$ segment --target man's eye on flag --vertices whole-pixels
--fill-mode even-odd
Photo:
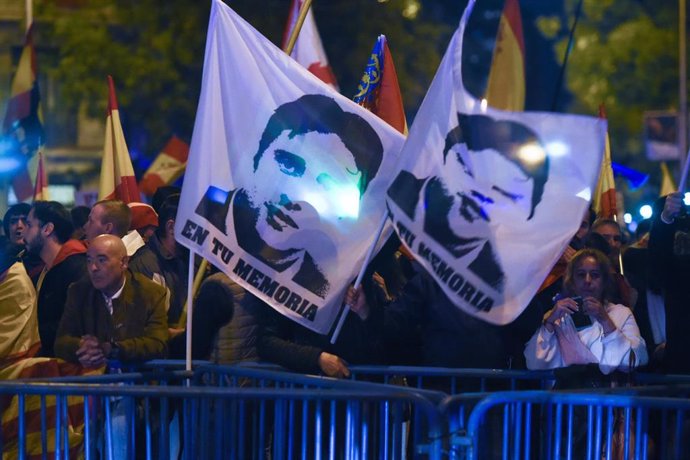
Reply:
[[[31,159],[44,145],[45,139],[40,108],[40,95],[37,77],[37,65],[33,39],[33,25],[27,31],[23,49],[12,84],[11,93],[2,127],[2,138],[3,150],[7,149],[11,157],[15,159],[18,168],[12,179],[12,185],[18,201],[25,201],[33,196],[33,188],[27,165]]]
[[[209,24],[201,93],[175,230],[177,240],[213,263],[237,282],[284,315],[319,333],[328,334],[340,310],[345,290],[358,272],[385,210],[385,192],[390,183],[404,138],[384,121],[333,90],[262,36],[220,0],[214,0]],[[237,63],[241,63],[242,72],[237,72]]]
[[[521,313],[579,226],[581,217],[591,198],[603,152],[606,121],[591,117],[545,113],[502,112],[491,108],[472,97],[462,84],[462,36],[475,1],[470,1],[414,122],[402,151],[400,168],[388,192],[388,202],[394,225],[401,239],[459,309],[495,324],[508,324]]]
[[[330,85],[337,91],[339,90],[335,76],[330,66],[319,34],[311,7],[306,16],[291,54],[294,59],[322,81]],[[284,50],[291,34],[296,25],[298,18],[300,9],[304,3],[303,0],[292,0],[286,25],[283,37],[282,47]]]

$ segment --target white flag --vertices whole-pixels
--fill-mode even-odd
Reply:
[[[598,175],[607,122],[591,117],[538,113],[496,111],[469,95],[463,86],[461,65],[463,31],[474,3],[470,1],[415,120],[402,153],[402,167],[388,192],[388,201],[398,234],[418,260],[439,284],[452,302],[463,311],[495,324],[505,324],[515,319],[524,309],[578,228]]]
[[[338,313],[345,290],[360,268],[385,209],[385,192],[391,181],[404,137],[377,117],[334,91],[269,42],[221,1],[214,0],[209,24],[201,94],[175,230],[178,241],[206,258],[244,287],[283,314],[319,333],[328,333]]]
[[[311,7],[308,11],[291,54],[293,58],[321,80],[330,85],[337,90],[339,90],[335,76],[329,64]],[[284,34],[282,46],[284,49],[296,24],[299,14],[300,9],[304,3],[303,0],[292,0],[286,27]]]

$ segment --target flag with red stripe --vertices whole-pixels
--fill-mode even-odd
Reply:
[[[30,159],[40,150],[45,140],[39,105],[40,101],[40,95],[37,77],[37,67],[35,51],[33,41],[33,25],[27,31],[23,49],[12,84],[11,93],[2,127],[3,136],[8,143],[11,154],[19,164],[18,170],[13,176],[12,185],[18,200],[23,201],[32,196],[33,189],[27,166]]]
[[[189,145],[176,136],[172,136],[168,143],[158,155],[152,164],[145,173],[139,184],[139,187],[142,193],[148,196],[152,196],[159,187],[171,184],[183,174],[186,166],[189,152]]]
[[[506,0],[500,20],[488,82],[486,96],[489,105],[502,110],[519,111],[524,110],[526,88],[525,81],[525,50],[520,9],[518,0]]]
[[[126,203],[133,202],[140,202],[141,198],[121,124],[114,84],[112,77],[108,75],[109,93],[108,113],[107,114],[105,136],[98,195],[99,200],[108,199],[118,199]]]
[[[42,152],[39,152],[39,158],[35,181],[33,197],[33,201],[46,201],[50,200],[50,196],[48,188],[49,184],[48,185],[47,174],[45,168],[44,160],[44,156]]]
[[[612,165],[609,136],[607,131],[605,142],[605,147],[599,177],[593,198],[593,208],[599,218],[615,219],[617,215],[617,208],[616,191]],[[599,111],[600,118],[606,119],[605,107],[601,105]]]
[[[19,396],[3,395],[0,399],[0,409],[2,413],[2,426],[3,458],[18,458],[20,428],[23,428],[25,433],[26,459],[38,459],[56,455],[56,398],[48,395],[42,403],[41,396],[25,396],[24,401],[24,426],[20,427],[19,412]],[[78,365],[52,358],[28,358],[0,369],[0,380],[35,379],[44,381],[56,377],[103,374],[104,368],[86,369]],[[83,449],[84,433],[84,397],[70,396],[67,400],[67,426],[69,458],[78,458]],[[46,433],[41,432],[42,404],[45,408]],[[62,436],[59,442],[64,442]],[[45,452],[43,447],[45,442]]]
[[[291,54],[293,58],[318,78],[338,91],[338,85],[334,74],[329,64],[316,24],[312,10],[310,8],[305,19]],[[291,6],[283,38],[282,48],[284,49],[294,28],[296,25],[300,9],[304,2],[301,0],[293,0]]]
[[[353,100],[378,116],[401,133],[407,134],[407,124],[396,71],[391,53],[385,35],[380,35],[375,44],[365,71],[358,87],[358,91]]]

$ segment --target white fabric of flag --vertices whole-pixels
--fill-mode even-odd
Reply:
[[[510,112],[493,109],[470,95],[463,86],[461,65],[463,33],[473,6],[472,0],[466,10],[412,126],[401,156],[401,168],[388,192],[388,202],[396,230],[404,243],[439,284],[452,303],[463,311],[495,324],[508,324],[522,312],[578,228],[597,179],[604,145],[606,122],[593,117],[546,113]]]
[[[201,93],[175,230],[179,242],[206,258],[234,280],[284,315],[323,335],[329,332],[341,308],[345,291],[358,272],[385,210],[385,197],[404,140],[403,136],[377,117],[333,90],[267,40],[221,1],[214,0],[208,32]]]

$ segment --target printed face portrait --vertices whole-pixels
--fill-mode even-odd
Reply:
[[[475,238],[486,236],[486,227],[491,221],[520,223],[528,221],[533,215],[536,206],[540,200],[547,172],[547,159],[545,151],[535,136],[524,126],[511,122],[497,122],[485,116],[459,114],[460,125],[449,133],[446,141],[444,179],[447,192],[454,199],[448,216],[450,228],[458,235],[464,238]]]
[[[337,135],[330,133],[309,132],[291,137],[284,131],[266,150],[257,163],[255,175],[261,178],[262,185],[252,188],[250,198],[259,211],[257,229],[267,243],[276,249],[285,250],[299,246],[299,232],[322,225],[322,219],[335,223],[340,219],[357,216],[360,194],[359,183],[363,174],[357,169],[353,156]]]
[[[244,186],[250,201],[259,214],[256,224],[256,230],[267,245],[281,251],[303,248],[318,244],[318,236],[327,226],[336,227],[345,219],[356,219],[359,214],[360,201],[369,181],[375,176],[382,159],[382,146],[378,135],[366,121],[357,115],[343,111],[332,98],[318,95],[306,95],[296,100],[279,106],[269,120],[260,141],[258,150],[254,157],[253,172],[249,186]]]

